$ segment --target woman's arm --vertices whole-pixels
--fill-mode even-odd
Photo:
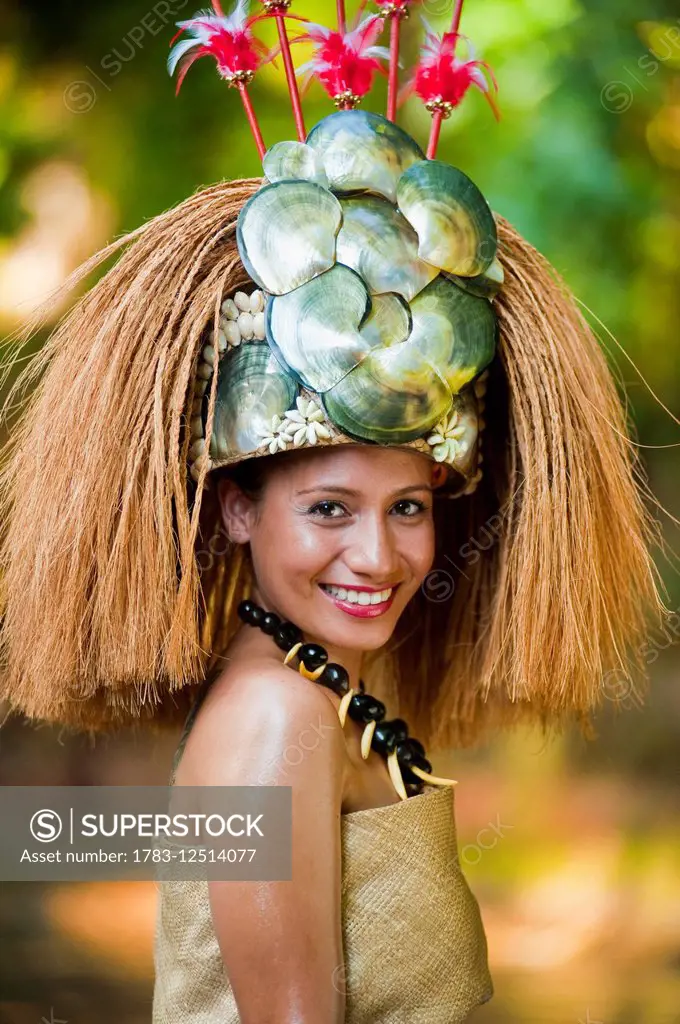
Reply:
[[[286,669],[279,670],[267,664],[263,670],[252,666],[230,673],[229,688],[205,709],[198,736],[201,764],[195,781],[209,785],[290,785],[292,789],[292,881],[209,882],[209,894],[216,934],[243,1024],[340,1024],[344,1019],[340,821],[346,762],[345,741],[334,706],[320,689]]]

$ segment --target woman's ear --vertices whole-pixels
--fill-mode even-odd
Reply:
[[[250,542],[254,508],[254,504],[234,481],[227,478],[218,481],[218,499],[224,525],[230,540],[242,544]]]

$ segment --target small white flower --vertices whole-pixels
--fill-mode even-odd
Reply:
[[[257,448],[268,447],[272,454],[279,450],[286,450],[287,445],[291,444],[295,447],[306,445],[315,445],[320,439],[329,440],[332,434],[326,424],[323,411],[316,401],[302,396],[297,396],[295,408],[287,410],[282,417],[276,414],[271,418],[270,425]]]
[[[432,448],[432,457],[439,462],[454,462],[459,452],[459,441],[465,434],[465,427],[459,423],[459,411],[454,411],[447,417],[442,418],[435,426],[432,434],[427,437],[427,442]]]

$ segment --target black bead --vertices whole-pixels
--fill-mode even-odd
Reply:
[[[379,722],[374,731],[371,745],[377,752],[386,757],[395,750],[397,743],[397,737],[395,732],[392,727],[392,722],[388,721]]]
[[[266,612],[263,617],[260,627],[265,634],[269,635],[273,635],[281,623],[279,616],[271,612]]]
[[[302,633],[300,629],[292,623],[288,622],[283,622],[276,630],[273,635],[274,641],[281,650],[288,652],[294,645],[302,640]]]
[[[250,625],[256,626],[260,626],[265,613],[263,609],[255,603],[249,600],[243,600],[239,605],[237,610],[239,615],[243,621]]]
[[[312,643],[304,643],[298,651],[298,657],[308,671],[313,671],[325,664],[328,660],[328,653],[321,645]]]
[[[421,752],[422,744],[409,738],[404,741],[398,742],[397,753],[399,763],[406,765],[413,763],[419,764],[422,768],[425,763],[429,764]],[[423,769],[427,771],[431,771],[431,767]]]
[[[426,752],[424,747],[422,743],[414,737],[409,737],[409,741],[412,747],[419,753],[423,756],[425,756]]]
[[[317,681],[319,683],[326,686],[335,692],[338,696],[342,696],[349,690],[349,676],[346,669],[341,665],[334,663],[328,663],[325,667],[324,671]]]
[[[400,766],[403,768],[411,764],[414,760],[416,753],[411,746],[408,740],[399,740],[397,744],[397,755]]]
[[[237,607],[237,612],[239,616],[243,621],[247,622],[249,617],[250,611],[253,607],[255,607],[254,603],[248,600],[242,600]]]
[[[433,769],[431,763],[424,757],[419,757],[417,756],[414,760],[415,765],[423,771],[429,773],[427,774],[432,774]]]
[[[408,740],[397,744],[397,757],[404,781],[407,782],[414,782],[421,781],[417,775],[410,771],[410,766],[415,766],[428,773],[432,774],[432,766],[429,761],[420,754],[412,745],[410,740]]]
[[[398,742],[404,742],[408,737],[408,724],[402,719],[397,718],[391,721]]]
[[[348,714],[352,719],[366,724],[372,721],[378,722],[384,718],[386,711],[385,705],[376,698],[366,694],[355,694],[350,702],[348,709]]]

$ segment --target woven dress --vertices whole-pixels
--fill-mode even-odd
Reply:
[[[490,999],[494,991],[487,961],[487,944],[478,904],[463,875],[458,860],[453,788],[427,785],[421,794],[393,804],[341,814],[342,872],[342,924],[345,965],[342,982],[346,993],[345,1024],[456,1024],[467,1020],[474,1008]],[[154,951],[155,981],[151,1024],[239,1024],[241,1020],[214,931],[206,879],[157,882],[158,897]],[[206,689],[202,690],[189,713],[175,757],[170,778],[171,785],[195,715]]]

